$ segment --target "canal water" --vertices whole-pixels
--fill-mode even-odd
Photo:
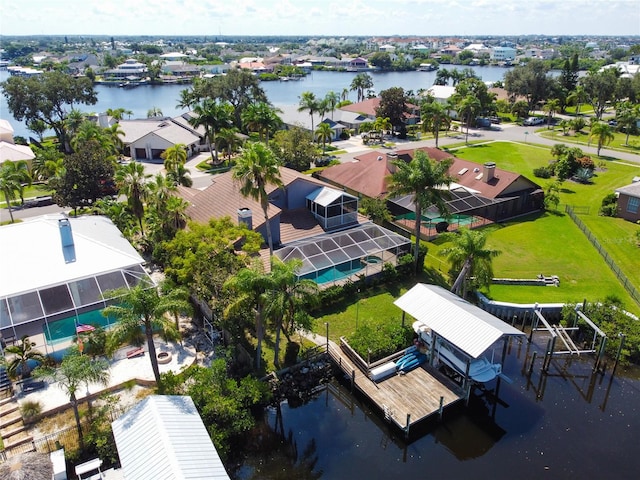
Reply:
[[[129,118],[146,118],[148,110],[154,107],[159,108],[165,116],[176,116],[187,111],[177,107],[181,90],[190,87],[186,85],[146,85],[131,89],[119,88],[115,86],[95,85],[98,101],[95,105],[80,105],[75,107],[84,112],[91,113],[104,112],[108,109],[124,108],[133,112]],[[276,106],[298,104],[302,92],[310,91],[322,99],[329,90],[341,94],[344,88],[348,89],[356,73],[346,72],[315,71],[299,81],[278,81],[262,82],[261,86],[265,91],[270,102]],[[371,76],[374,84],[373,89],[376,93],[392,87],[402,87],[406,91],[411,90],[415,93],[421,89],[427,89],[432,86],[437,72],[413,72],[392,72],[384,73],[368,72]],[[34,135],[26,128],[25,123],[16,121],[8,110],[5,96],[0,94],[0,118],[10,121],[17,135],[27,138]],[[496,67],[470,67],[485,81],[501,80],[507,69]],[[0,70],[0,82],[9,78],[8,70]],[[349,100],[356,101],[356,92],[349,91]]]
[[[468,408],[446,411],[442,422],[435,420],[422,426],[407,440],[361,397],[351,394],[346,382],[335,381],[319,392],[313,400],[301,406],[292,407],[285,403],[279,409],[269,409],[244,449],[244,460],[229,468],[233,478],[242,480],[265,479],[439,479],[488,478],[500,480],[553,478],[558,479],[636,479],[640,470],[640,382],[618,367],[618,375],[611,380],[610,369],[603,375],[591,373],[592,360],[558,358],[552,362],[548,375],[541,375],[540,364],[543,352],[538,350],[538,360],[530,378],[522,371],[526,356],[538,348],[534,346],[527,348],[526,342],[512,345],[505,366],[505,371],[514,383],[501,382],[498,404],[477,392]],[[535,343],[545,344],[546,340],[537,339]]]

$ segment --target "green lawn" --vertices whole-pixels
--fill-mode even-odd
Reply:
[[[45,184],[37,184],[29,187],[25,187],[23,195],[25,199],[41,196],[51,195],[54,192]],[[0,207],[5,207],[6,205],[4,194],[0,193]],[[20,200],[18,195],[16,191],[16,196],[17,200],[12,201],[12,205],[20,205]]]
[[[597,141],[589,141],[590,134],[587,132],[570,133],[572,134],[565,136],[560,128],[550,130],[544,130],[541,132],[543,137],[556,140],[560,143],[575,144],[587,146],[597,147]],[[629,135],[629,145],[626,144],[626,134],[621,132],[614,132],[614,139],[608,144],[603,146],[603,148],[618,151],[640,154],[640,137],[636,135]]]

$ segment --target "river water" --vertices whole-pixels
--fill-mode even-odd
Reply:
[[[552,362],[548,375],[542,375],[539,368],[543,352],[537,345],[546,345],[546,339],[539,338],[528,350],[526,342],[512,345],[504,367],[513,384],[502,383],[499,392],[500,404],[491,403],[483,396],[474,396],[468,408],[445,412],[443,423],[436,420],[416,431],[408,441],[362,398],[349,392],[348,384],[335,381],[306,404],[295,408],[283,403],[280,414],[276,409],[269,410],[245,451],[245,459],[232,469],[232,477],[240,480],[267,479],[461,479],[467,478],[504,480],[523,479],[635,479],[640,471],[640,411],[640,382],[618,368],[618,376],[591,374],[592,360],[558,358]],[[522,371],[526,355],[538,351],[537,364],[530,379]]]
[[[129,89],[100,85],[95,85],[98,101],[95,105],[80,105],[75,107],[84,112],[102,113],[109,109],[124,108],[133,112],[130,118],[146,118],[148,110],[154,107],[159,108],[165,116],[176,116],[186,111],[176,107],[180,97],[180,91],[190,86],[186,85],[150,85]],[[356,73],[344,72],[315,71],[301,80],[284,82],[274,81],[260,83],[271,103],[276,106],[298,104],[302,92],[310,91],[319,97],[324,97],[329,90],[341,94],[344,88],[348,89]],[[426,89],[432,86],[437,72],[412,72],[369,73],[373,79],[374,91],[378,93],[383,90],[393,87],[402,87],[406,91],[411,90],[415,93],[421,89]],[[33,136],[24,123],[16,121],[8,110],[5,96],[0,95],[0,118],[10,121],[17,136],[29,137]],[[502,80],[504,73],[508,70],[498,67],[470,67],[485,81]],[[6,70],[0,70],[0,82],[10,77]],[[349,100],[356,101],[356,92],[349,92]]]

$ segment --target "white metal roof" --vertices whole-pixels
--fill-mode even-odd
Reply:
[[[84,216],[76,218],[69,218],[74,244],[75,261],[65,263],[65,252],[63,251],[58,220],[66,217],[59,215],[46,215],[26,221],[0,227],[0,250],[3,254],[0,258],[0,298],[55,285],[62,284],[69,281],[142,264],[144,260],[109,219],[102,216]]]
[[[522,332],[489,313],[463,299],[449,291],[439,286],[418,283],[393,303],[417,320],[421,321],[427,325],[439,335],[459,348],[472,357],[477,358],[503,336],[522,336]]]
[[[306,198],[307,199],[312,201],[319,205],[326,207],[343,196],[351,199],[355,199],[357,198],[344,192],[328,187],[321,187],[309,194]]]
[[[167,396],[153,395],[147,397],[111,424],[121,464],[126,478],[140,480],[204,479],[211,480],[221,479],[230,480],[227,473],[190,396]]]

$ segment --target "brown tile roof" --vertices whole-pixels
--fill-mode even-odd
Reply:
[[[390,173],[387,166],[386,152],[371,151],[356,157],[354,162],[347,162],[327,168],[320,174],[320,178],[337,185],[343,186],[350,190],[373,198],[387,196],[387,184],[386,180]],[[439,161],[445,158],[453,157],[454,162],[448,172],[455,178],[457,183],[471,189],[488,198],[496,198],[507,191],[518,179],[524,178],[519,174],[496,168],[493,180],[488,183],[476,178],[483,172],[483,165],[454,157],[450,154],[441,150],[430,147],[424,147],[419,149],[424,151],[432,158]],[[415,149],[395,150],[399,159],[410,161],[415,153]],[[459,174],[464,168],[468,169],[465,173]],[[529,182],[532,187],[537,187],[533,182]],[[478,171],[474,172],[477,167]]]
[[[202,223],[206,223],[212,218],[220,218],[228,216],[237,224],[237,211],[241,208],[250,208],[253,213],[253,229],[257,228],[264,223],[264,217],[262,213],[262,208],[259,202],[248,197],[244,197],[239,190],[238,184],[233,181],[231,171],[212,177],[212,183],[205,189],[194,194],[189,193],[184,195],[185,190],[192,190],[182,188],[178,190],[183,197],[192,204],[187,209],[187,214],[192,220]],[[280,213],[280,208],[270,204],[268,208],[268,214],[270,218]]]
[[[203,223],[207,222],[212,218],[220,218],[228,216],[237,223],[237,210],[241,208],[250,208],[253,213],[253,228],[255,229],[264,223],[264,218],[261,205],[258,201],[245,197],[240,193],[238,184],[232,180],[232,171],[212,177],[212,183],[202,191],[183,187],[179,187],[178,191],[183,198],[192,204],[186,211],[192,220]],[[312,177],[282,166],[280,172],[282,182],[286,188],[294,182],[301,179],[319,186],[327,186],[327,184]],[[280,213],[281,209],[271,203],[268,208],[269,219]],[[267,185],[267,193],[271,194],[278,188],[274,185]]]
[[[380,102],[380,97],[375,97],[377,98],[368,99],[361,102],[351,104],[341,107],[342,110],[348,111],[356,113],[362,113],[368,116],[376,117],[376,110],[379,106]]]
[[[281,243],[286,244],[293,241],[318,235],[325,233],[321,226],[320,226],[311,212],[305,208],[293,209],[282,212],[280,218],[280,227]]]

